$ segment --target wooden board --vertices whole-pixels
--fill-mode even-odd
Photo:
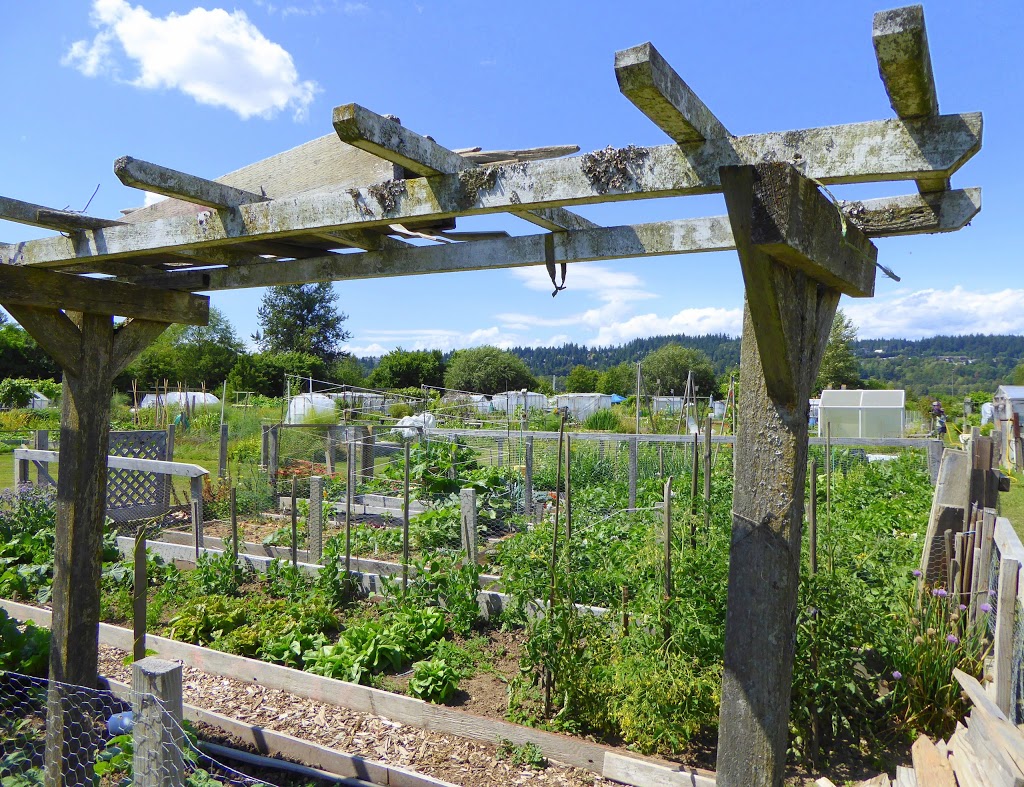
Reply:
[[[922,734],[912,746],[912,754],[913,764],[918,783],[930,787],[957,787],[957,782],[952,769],[946,759],[939,754],[932,742]]]

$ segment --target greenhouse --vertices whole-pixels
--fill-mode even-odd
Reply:
[[[905,390],[855,390],[823,390],[818,407],[818,435],[842,438],[899,438],[903,436],[905,423]]]

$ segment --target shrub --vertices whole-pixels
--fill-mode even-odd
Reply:
[[[583,424],[584,429],[599,431],[613,431],[619,429],[619,419],[617,414],[610,409],[596,411],[587,417]]]

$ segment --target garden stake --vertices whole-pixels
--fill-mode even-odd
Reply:
[[[953,591],[953,562],[955,557],[952,531],[947,530],[944,534],[944,548],[946,576],[946,588],[951,594]]]
[[[231,486],[229,493],[229,505],[231,529],[232,547],[233,557],[236,564],[238,560],[238,534],[237,515],[236,492],[236,486]]]
[[[705,532],[710,534],[711,524],[711,491],[712,469],[712,436],[713,420],[712,415],[708,414],[706,421],[705,445],[704,464],[704,502],[705,506],[704,515]]]
[[[669,608],[673,591],[671,547],[672,531],[671,523],[672,513],[671,498],[672,478],[671,476],[665,481],[663,495],[664,531],[664,599],[665,603],[664,616],[664,641],[667,646],[671,636],[671,625],[669,619]]]
[[[659,465],[659,478],[664,478],[664,459],[663,446],[659,445],[658,449]]]
[[[698,436],[695,432],[692,448],[691,465],[690,516],[690,532],[691,548],[696,550],[696,502],[698,482],[697,468],[698,466]]]
[[[351,519],[353,484],[353,465],[352,461],[354,444],[350,437],[347,442],[346,469],[346,491],[345,514],[345,569],[346,587],[351,580]]]
[[[562,455],[565,426],[565,415],[563,410],[560,419],[559,435],[556,459],[556,474],[554,518],[552,536],[552,548],[548,605],[548,616],[553,615],[556,593],[556,569],[558,552],[559,510],[562,464]],[[544,681],[544,712],[546,717],[550,716],[551,708],[551,695],[554,679],[549,668],[545,667]]]
[[[407,592],[409,557],[409,516],[410,494],[410,443],[405,441],[404,452],[404,490],[403,523],[402,589],[403,595]]]
[[[810,466],[808,521],[808,547],[810,572],[811,576],[817,573],[817,508],[816,504],[817,482],[817,463],[815,459],[810,459]]]
[[[566,490],[565,521],[566,540],[565,547],[565,559],[567,564],[566,585],[565,591],[567,603],[572,603],[572,592],[570,584],[572,575],[571,566],[572,505],[571,496],[571,434],[565,434],[565,486]]]
[[[831,502],[832,455],[831,448],[831,422],[826,422],[826,443],[825,447],[826,461],[825,473],[826,477],[826,529],[827,533],[831,533],[831,515],[832,511]],[[830,573],[834,573],[834,546],[829,549],[829,567]]]
[[[291,481],[291,555],[293,567],[297,568],[297,478],[293,475]]]
[[[146,657],[147,599],[146,593],[148,584],[147,575],[146,546],[145,525],[140,525],[136,535],[134,548],[133,627],[133,660],[138,661]]]

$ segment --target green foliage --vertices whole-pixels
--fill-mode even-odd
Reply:
[[[61,371],[47,353],[42,350],[26,331],[17,325],[9,323],[0,326],[0,378],[18,377],[60,379]]]
[[[406,351],[399,347],[380,358],[378,364],[368,378],[369,385],[374,388],[384,389],[403,388],[418,388],[423,385],[437,387],[443,386],[444,376],[444,364],[442,354],[439,350],[421,351]]]
[[[613,409],[607,409],[605,410],[598,410],[590,414],[585,420],[583,424],[584,429],[596,431],[614,431],[619,429],[620,425],[620,419],[617,411]]]
[[[597,388],[599,373],[595,370],[589,368],[583,365],[576,365],[565,379],[565,392],[595,392]]]
[[[508,760],[514,765],[520,766],[525,765],[537,769],[545,769],[548,763],[539,746],[532,742],[527,742],[523,744],[516,744],[509,740],[499,738],[498,742],[497,757],[503,760]]]
[[[269,561],[264,579],[266,583],[268,592],[271,596],[279,598],[296,598],[306,594],[313,585],[313,581],[289,561],[276,559]]]
[[[860,382],[858,363],[853,351],[853,344],[856,340],[857,328],[851,321],[840,308],[836,314],[830,330],[829,339],[822,360],[815,385],[817,392],[827,388],[839,389],[843,386],[857,387]]]
[[[623,362],[600,373],[597,381],[596,390],[601,393],[610,394],[616,394],[623,396],[635,395],[636,389],[636,368],[634,363]]]
[[[409,694],[414,697],[436,703],[444,703],[458,688],[459,675],[458,670],[441,657],[417,662],[413,666],[413,674],[409,682]]]
[[[27,599],[45,603],[49,600],[53,571],[54,530],[55,524],[54,493],[51,487],[27,487],[14,491],[8,489],[0,493],[0,597]]]
[[[493,394],[509,390],[518,390],[531,387],[535,381],[533,376],[526,364],[514,354],[491,346],[480,347],[455,351],[449,360],[443,383],[448,388],[486,394]]]
[[[252,569],[248,565],[235,560],[231,551],[230,540],[226,538],[223,551],[218,554],[208,551],[203,553],[198,559],[194,573],[196,581],[201,592],[210,595],[237,596],[242,585],[252,577]]]
[[[32,622],[27,622],[21,629],[17,622],[9,617],[5,610],[0,609],[0,671],[10,671],[36,677],[46,677],[48,669],[49,657],[50,631],[35,626]]]
[[[305,378],[312,377],[322,379],[326,374],[327,367],[323,360],[310,353],[295,351],[288,352],[266,352],[240,357],[227,376],[227,385],[229,392],[240,391],[249,391],[267,397],[280,397],[285,395],[284,386],[285,374]]]
[[[478,622],[480,614],[477,598],[479,587],[480,566],[473,564],[461,565],[462,561],[459,555],[439,556],[428,561],[418,560],[413,562],[416,581],[410,584],[407,591],[403,593],[399,577],[384,582],[383,591],[393,605],[401,607],[412,604],[427,605],[428,609],[435,607],[443,608],[450,630],[457,634],[467,635]]]
[[[20,408],[26,407],[32,399],[33,389],[33,381],[22,378],[8,378],[0,381],[0,403],[7,407]]]
[[[314,356],[327,365],[343,356],[340,346],[351,334],[341,326],[348,316],[336,309],[338,295],[330,282],[269,287],[265,292],[257,314],[261,332],[253,337],[263,352],[278,353],[296,352]]]
[[[717,397],[719,393],[714,369],[708,356],[698,350],[687,348],[673,342],[661,347],[647,355],[642,362],[643,383],[648,393],[667,395],[672,392],[680,397],[685,390],[688,374],[692,371],[694,384],[700,396],[714,395]]]

